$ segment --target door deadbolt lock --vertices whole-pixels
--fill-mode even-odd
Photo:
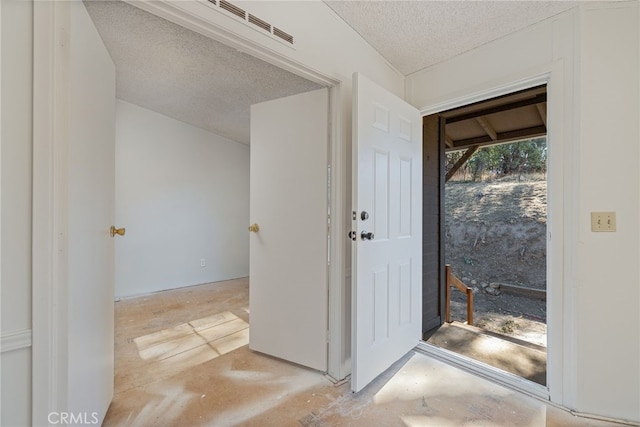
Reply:
[[[369,216],[368,212],[364,211],[362,211],[360,216],[362,221],[368,220]]]
[[[371,232],[362,231],[361,234],[361,239],[364,240],[373,240],[374,238],[374,234]]]

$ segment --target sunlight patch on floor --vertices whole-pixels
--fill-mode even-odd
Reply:
[[[501,427],[505,426],[505,421],[499,411],[494,414],[488,407],[481,411],[472,411],[462,420],[456,417],[458,413],[464,413],[464,410],[452,407],[449,412],[457,414],[455,415],[450,414],[448,415],[443,414],[439,416],[427,415],[404,415],[400,417],[403,423],[408,427],[424,427],[428,426],[439,427],[456,427],[462,425],[492,427]],[[547,425],[546,407],[542,406],[538,410],[526,414],[516,415],[509,420],[516,425],[523,427],[543,427]],[[462,401],[460,405],[465,405]]]
[[[227,311],[206,318],[198,319],[134,339],[140,358],[152,362],[175,362],[179,359],[190,366],[202,363],[229,352],[248,344],[249,334],[249,324],[232,313]]]
[[[474,341],[472,347],[479,352],[484,353],[495,354],[500,352],[506,349],[507,345],[503,340],[496,338],[491,337],[487,337],[484,339],[478,339]]]
[[[460,395],[460,389],[456,385],[460,383],[467,383],[472,393],[482,394],[484,381],[477,378],[477,384],[471,384],[468,376],[465,372],[453,370],[447,371],[446,376],[429,368],[426,359],[413,355],[404,365],[390,380],[386,382],[373,397],[373,402],[377,405],[383,405],[398,401],[413,401],[422,402],[422,410],[428,410],[432,406],[430,402],[432,398],[437,400],[448,399],[462,399],[465,397]],[[507,389],[492,390],[493,396],[500,398],[509,393]],[[434,413],[429,415],[438,415]]]
[[[163,390],[161,394],[154,394],[144,406],[137,415],[132,411],[127,419],[127,425],[144,425],[148,423],[148,420],[157,420],[161,419],[166,424],[177,422],[183,416],[184,408],[189,401],[197,397],[197,395],[186,390],[182,387],[178,386],[172,386]]]
[[[533,331],[528,331],[520,332],[518,338],[525,341],[544,347],[547,347],[547,342],[546,325],[542,324],[543,332]]]
[[[235,372],[226,372],[221,375],[234,380],[234,387],[245,390],[242,400],[220,412],[213,418],[213,424],[222,426],[243,424],[275,409],[282,405],[286,405],[290,399],[297,395],[326,383],[326,379],[318,372],[305,369],[293,371],[286,367],[287,373],[259,372],[255,371]]]
[[[430,383],[433,383],[432,379],[426,376],[416,376],[410,375],[404,368],[379,391],[374,396],[373,400],[375,404],[382,404],[398,400],[414,400],[422,398],[426,390],[430,390]]]

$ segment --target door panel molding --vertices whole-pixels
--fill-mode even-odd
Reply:
[[[422,156],[421,117],[415,108],[358,73],[354,73],[353,197],[354,221],[352,228],[356,233],[356,240],[352,243],[354,272],[352,283],[352,367],[351,390],[358,392],[401,357],[417,345],[420,339],[421,319],[422,264],[421,259],[422,229]]]

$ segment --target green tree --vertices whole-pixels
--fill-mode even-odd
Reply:
[[[547,154],[546,137],[538,138],[511,143],[488,146],[480,148],[468,161],[466,166],[468,169],[474,182],[478,180],[482,177],[483,173],[488,172],[500,177],[516,174],[539,172],[542,173],[546,172]],[[452,152],[447,154],[447,170],[462,156],[463,151]]]
[[[546,138],[538,138],[530,140],[520,141],[513,143],[487,147],[487,150],[491,153],[489,156],[492,160],[491,169],[499,176],[506,176],[516,174],[546,171]]]

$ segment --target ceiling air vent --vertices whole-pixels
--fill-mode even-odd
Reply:
[[[246,19],[246,14],[245,10],[225,0],[220,0],[219,3],[220,8],[221,8],[243,19]]]
[[[274,27],[273,30],[273,34],[278,37],[286,41],[291,44],[293,44],[293,36],[283,31],[276,27]]]
[[[293,36],[278,28],[274,27],[270,23],[259,18],[252,14],[248,13],[243,9],[226,0],[206,0],[211,4],[219,6],[219,8],[240,18],[244,21],[249,23],[282,40],[290,44],[294,45],[294,40]]]
[[[258,18],[255,16],[249,13],[248,17],[248,21],[253,24],[263,29],[268,32],[271,32],[271,25],[267,22]]]

